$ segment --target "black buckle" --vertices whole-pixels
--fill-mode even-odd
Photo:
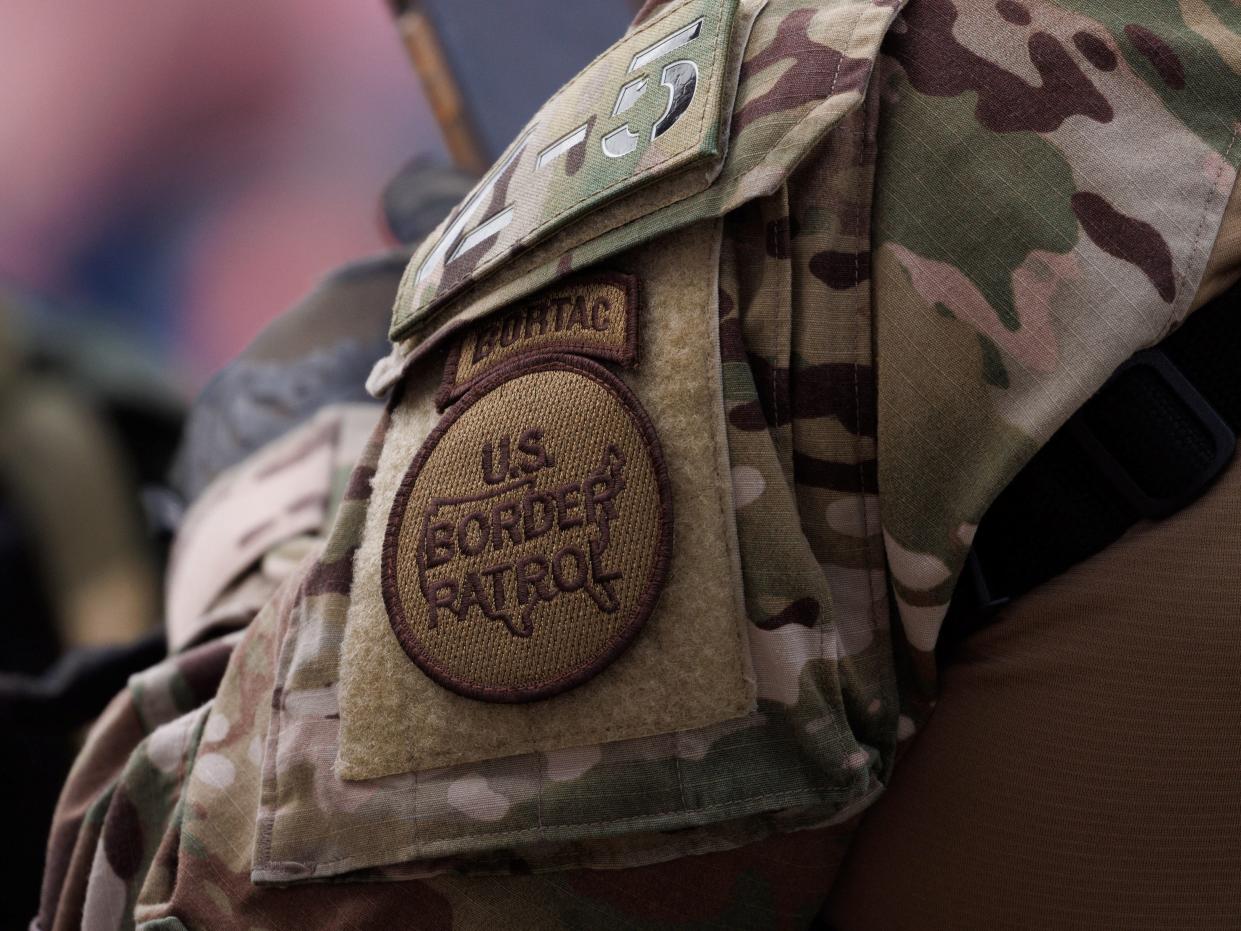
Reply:
[[[949,608],[941,629],[937,650],[942,656],[951,653],[959,642],[972,633],[990,624],[998,612],[1010,603],[1011,597],[994,592],[989,582],[976,548],[971,548],[958,579]]]
[[[1145,367],[1152,371],[1197,419],[1214,441],[1215,455],[1196,476],[1174,494],[1162,497],[1154,496],[1142,488],[1125,466],[1100,439],[1091,428],[1085,416],[1075,415],[1067,424],[1077,442],[1102,473],[1143,518],[1155,520],[1167,517],[1179,511],[1202,495],[1218,477],[1234,455],[1237,442],[1236,434],[1224,419],[1162,350],[1155,348],[1139,352],[1119,367],[1109,380],[1109,385],[1127,371],[1136,367]]]
[[[985,572],[976,547],[970,549],[958,585],[968,584],[972,595],[972,610],[982,618],[989,618],[1011,602],[1011,597],[994,592]]]

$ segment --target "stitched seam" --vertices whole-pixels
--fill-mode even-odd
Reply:
[[[284,730],[283,725],[286,712],[287,682],[292,670],[292,659],[295,653],[297,636],[300,629],[301,614],[304,610],[303,586],[299,586],[298,591],[289,596],[296,600],[290,607],[290,613],[297,612],[298,618],[290,617],[285,634],[280,643],[277,659],[278,674],[273,683],[273,689],[279,689],[281,697],[279,708],[273,708],[269,726],[274,732],[268,741],[273,759],[270,800],[266,799],[266,781],[261,778],[260,805],[269,809],[262,819],[261,836],[262,852],[256,851],[256,859],[270,860],[277,820],[277,814],[281,801],[281,787],[280,746]]]
[[[276,826],[280,797],[281,767],[279,766],[280,744],[283,729],[284,703],[284,692],[282,686],[285,678],[283,669],[282,674],[274,686],[281,689],[280,709],[273,708],[270,724],[273,733],[269,740],[273,757],[272,776],[270,782],[271,799],[263,799],[267,792],[260,790],[260,806],[267,809],[260,820],[259,835],[259,848],[256,852],[256,859],[261,862],[270,860]],[[262,780],[266,790],[268,781]],[[283,642],[280,653],[284,652]]]
[[[1212,201],[1229,196],[1219,194],[1218,183],[1226,167],[1230,165],[1228,160],[1241,132],[1241,122],[1235,125],[1228,146],[1224,153],[1203,205],[1201,217],[1193,241],[1191,255],[1199,253],[1206,229]],[[1186,304],[1186,312],[1177,319],[1170,319],[1160,332],[1157,342],[1167,336],[1174,326],[1188,314],[1188,307],[1193,301],[1195,295],[1190,295]],[[1181,276],[1182,284],[1187,283],[1182,271]]]
[[[535,753],[538,770],[538,787],[536,803],[537,830],[541,836],[544,830],[543,815],[544,794],[546,786],[546,754],[542,752]],[[413,823],[416,836],[419,826],[416,817]]]
[[[719,346],[718,322],[719,268],[722,253],[723,221],[716,219],[713,223],[712,248],[715,271],[713,282],[714,297],[709,297],[706,305],[709,313],[714,311],[715,320],[709,323],[716,328],[715,345],[717,351],[704,353],[707,383],[713,385],[718,374],[720,382],[719,404],[723,407],[722,373],[718,371],[722,362],[722,351]],[[718,487],[726,481],[731,485],[731,475],[725,477],[720,471],[720,464],[727,451],[720,446],[720,431],[718,423],[711,428],[713,460],[713,469]],[[746,677],[745,651],[748,645],[742,640],[742,633],[734,618],[732,627],[737,650],[738,667],[737,674],[743,683]],[[677,752],[676,775],[681,797],[681,808],[685,807],[684,789],[679,762],[679,731],[677,731]],[[715,499],[721,527],[726,527],[730,516],[724,510],[723,496],[716,494]],[[726,572],[731,576],[735,567],[727,551],[728,543],[724,540]],[[709,402],[713,408],[718,399],[709,396]]]
[[[773,403],[773,415],[772,432],[775,433],[780,430],[780,401],[777,378],[778,365],[774,364],[771,367],[771,388]],[[790,357],[789,361],[790,365],[792,361]]]
[[[862,436],[859,432],[855,440],[855,452],[858,464],[859,500],[859,514],[865,537],[862,549],[869,599],[867,609],[872,629],[880,627],[873,579],[874,563],[872,548],[872,531],[868,514]],[[855,314],[856,324],[854,332],[853,379],[855,414],[861,429],[861,406],[858,368],[863,362],[860,351],[863,340],[863,330],[873,324],[873,287],[867,287],[866,302],[872,313],[867,315]],[[858,150],[857,168],[864,171],[871,148],[868,113]],[[860,249],[864,243],[859,236],[854,244],[853,288],[860,288]],[[869,172],[867,185],[873,204],[874,188],[874,169]],[[861,226],[863,208],[860,202],[856,208],[855,229]],[[869,255],[871,245],[870,226],[868,222],[865,243]],[[869,366],[872,362],[869,351],[865,361]],[[878,454],[876,441],[876,460]]]
[[[672,733],[673,753],[672,759],[674,770],[674,774],[677,784],[679,803],[678,810],[684,810],[686,806],[685,790],[680,763],[681,741],[682,731],[675,731]]]
[[[580,733],[581,738],[601,743],[606,741],[595,741],[596,737],[611,737],[618,734],[621,740],[638,739],[630,726],[611,725],[600,729],[592,729]],[[533,744],[527,744],[518,746],[510,743],[498,743],[482,744],[471,739],[471,745],[487,752],[497,749],[504,749],[507,755],[529,754],[546,751]],[[368,776],[364,781],[398,775],[408,774],[412,769],[400,769],[374,776]],[[698,723],[691,722],[678,732],[686,732],[719,721],[717,720]],[[477,758],[472,762],[479,763],[488,761],[486,757]],[[469,766],[469,762],[445,764],[451,766],[464,765]],[[576,731],[565,730],[561,734],[580,734]],[[347,760],[342,760],[347,766],[357,765]]]
[[[673,814],[692,814],[734,809],[739,802],[733,801],[691,808],[673,808],[625,818],[573,823],[564,827],[573,829],[598,827],[608,825],[622,825]],[[745,798],[742,803],[749,804],[806,798],[810,802],[820,801],[822,796],[835,790],[848,791],[850,787],[846,786],[825,786],[809,790],[801,789],[762,794]],[[367,861],[366,857],[351,855],[333,860],[317,861],[282,860],[267,864],[268,870],[278,864],[287,864],[305,869],[313,867],[328,867],[352,861]],[[534,828],[522,828],[516,830],[470,835],[470,840],[500,841],[530,835]],[[393,852],[393,857],[419,857],[419,844]]]

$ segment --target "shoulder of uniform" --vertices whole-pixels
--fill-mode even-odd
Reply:
[[[569,271],[777,189],[806,152],[860,102],[880,44],[900,4],[891,0],[839,0],[812,7],[784,0],[683,0],[656,9],[549,100],[482,180],[413,256],[398,292],[390,335],[395,340],[421,344],[443,330],[466,304],[479,314],[545,285]]]

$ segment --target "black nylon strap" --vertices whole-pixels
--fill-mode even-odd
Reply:
[[[1000,607],[1109,546],[1141,519],[1161,519],[1185,507],[1208,489],[1231,459],[1241,427],[1241,284],[1191,316],[1179,330],[1154,349],[1141,352],[1118,369],[1104,387],[1057,432],[998,497],[979,526],[970,559],[956,589],[940,643],[949,646],[987,623]]]

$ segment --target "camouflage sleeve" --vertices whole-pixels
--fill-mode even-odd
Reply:
[[[76,927],[83,915],[85,893],[97,844],[119,785],[154,732],[203,706],[214,695],[236,641],[236,636],[208,643],[174,657],[133,678],[128,688],[116,697],[94,726],[70,773],[55,814],[49,840],[39,915],[34,926],[43,929]]]
[[[429,878],[379,882],[364,874],[343,882],[299,884],[283,888],[255,885],[250,878],[250,853],[258,829],[253,814],[259,804],[259,743],[269,708],[259,699],[273,688],[281,632],[295,621],[312,578],[279,594],[246,632],[234,654],[217,700],[156,730],[134,750],[120,778],[91,806],[91,830],[82,834],[74,879],[85,886],[85,924],[106,931],[133,928],[299,928],[311,919],[317,927],[477,928],[503,925],[514,929],[807,927],[827,892],[831,869],[842,858],[852,824],[840,830],[790,833],[744,848],[632,870],[572,870],[532,875],[466,876],[450,873]],[[77,927],[75,917],[63,913],[45,928]]]
[[[116,777],[130,754],[146,734],[130,694],[123,693],[115,697],[94,725],[61,794],[49,837],[39,914],[32,927],[43,929],[56,928],[58,914],[78,916],[82,914],[86,872],[81,861],[94,848],[101,818],[94,806],[109,793]]]
[[[83,903],[83,924],[109,931],[134,928],[142,919],[136,908],[141,889],[165,881],[174,865],[170,860],[178,824],[184,815],[183,788],[210,713],[210,703],[157,728],[134,750],[114,785],[92,807],[92,817],[97,835],[87,877]]]
[[[94,725],[66,783],[53,819],[36,928],[76,927],[83,914],[85,892],[101,828],[111,808],[128,804],[114,801],[116,788],[143,755],[139,745],[159,728],[203,707],[215,694],[239,634],[314,545],[343,490],[343,482],[380,407],[376,404],[330,406],[311,419],[308,425],[263,447],[252,459],[227,472],[206,491],[206,504],[196,505],[176,546],[213,553],[213,559],[195,564],[189,582],[175,582],[169,626],[174,656],[135,677]],[[315,505],[289,521],[274,523],[239,547],[231,544],[246,531],[225,523],[223,540],[218,537],[220,524],[197,520],[200,509],[229,508],[252,523],[273,500],[258,497],[261,507],[255,509],[257,475],[283,482],[277,503],[307,501]],[[307,438],[320,438],[321,457],[300,455],[290,468],[279,468],[290,448],[305,451]]]

